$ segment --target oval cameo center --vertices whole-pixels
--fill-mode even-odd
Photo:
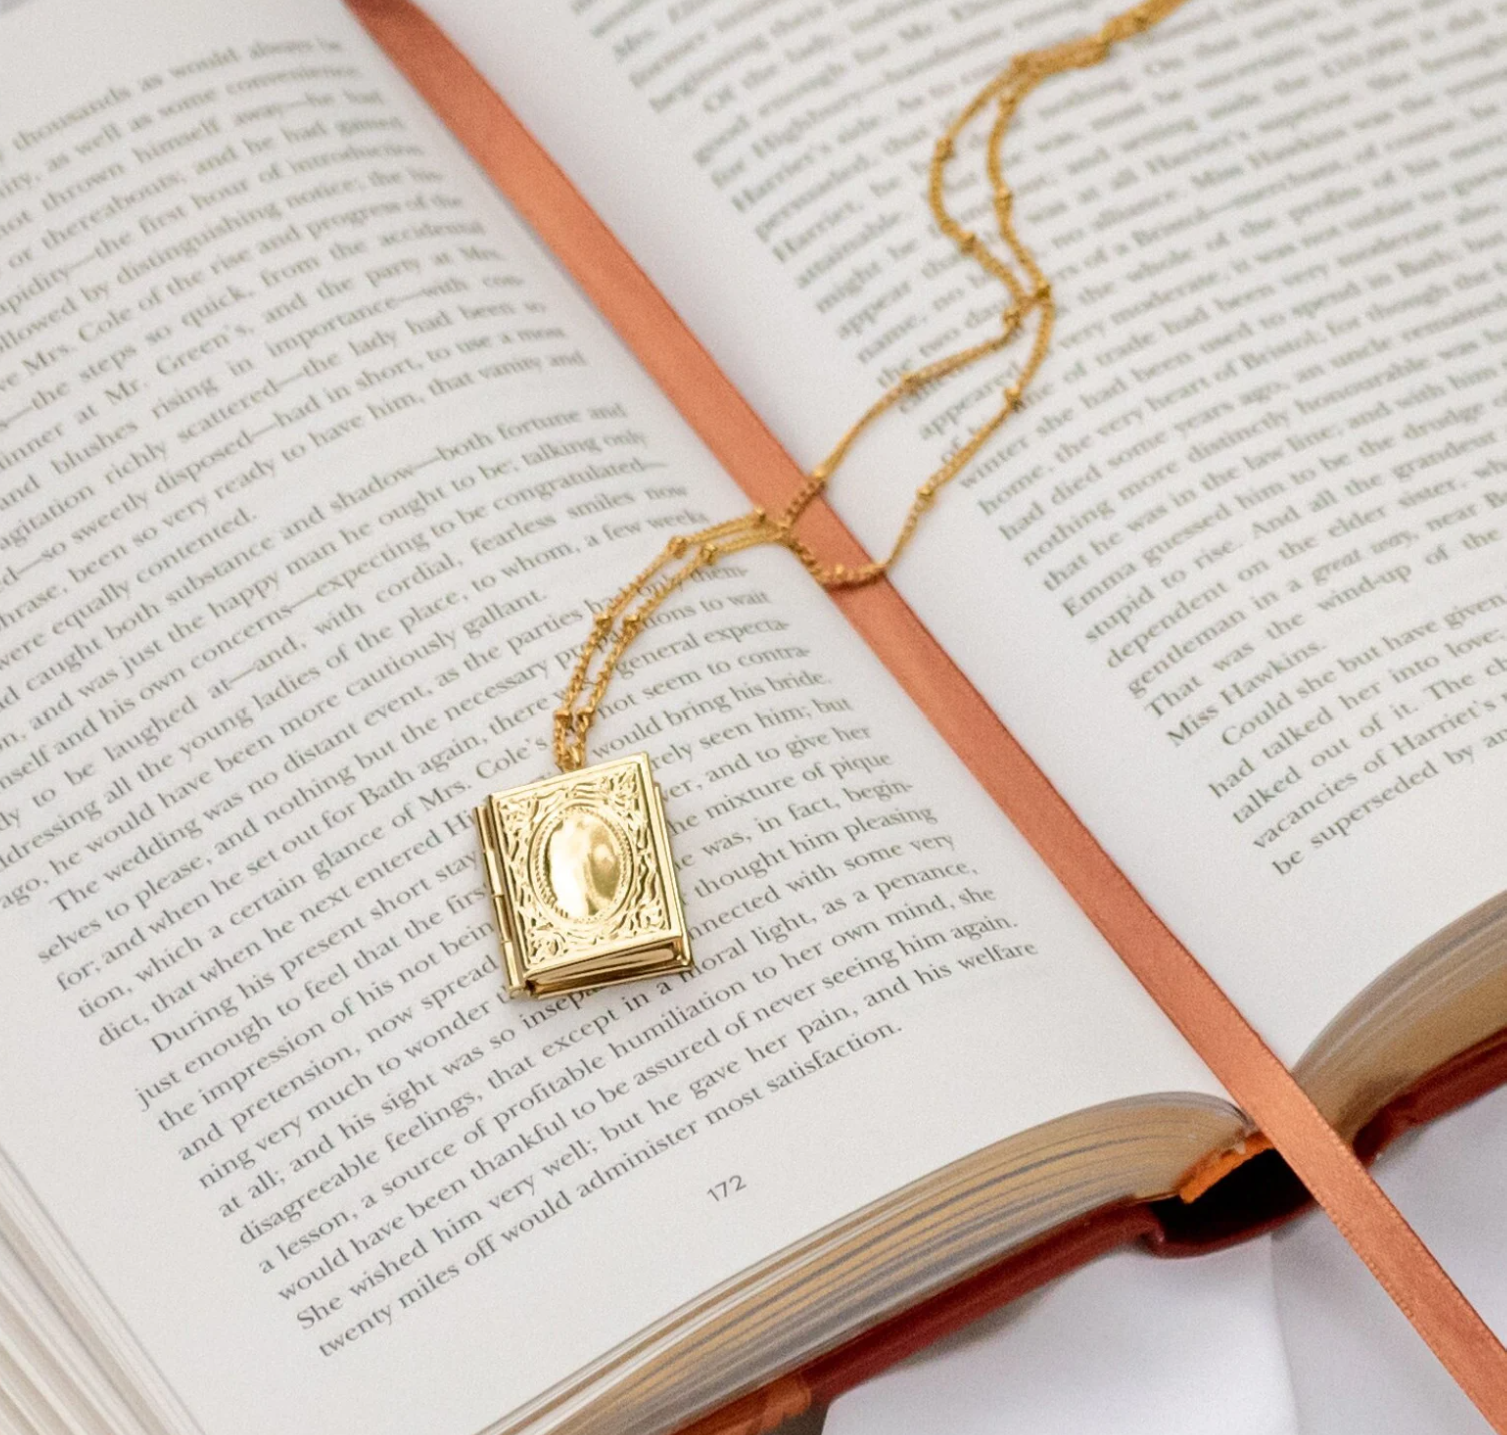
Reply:
[[[573,808],[565,812],[545,845],[545,872],[555,904],[568,919],[586,921],[601,917],[615,906],[624,877],[624,858],[616,832],[597,814],[589,809]]]

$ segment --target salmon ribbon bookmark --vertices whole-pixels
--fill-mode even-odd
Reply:
[[[1507,1353],[1389,1199],[1226,995],[1164,924],[887,581],[866,587],[836,591],[832,598],[951,747],[1045,862],[1243,1110],[1255,1121],[1498,1435],[1507,1435]],[[409,0],[346,0],[358,19],[569,272],[716,457],[756,504],[777,510],[807,479],[634,260],[518,119],[437,25]],[[851,567],[869,558],[824,501],[815,502],[802,527],[813,549]]]

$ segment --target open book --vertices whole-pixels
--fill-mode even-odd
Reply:
[[[0,894],[9,944],[0,1005],[0,1412],[23,1432],[652,1432],[686,1423],[995,1266],[1158,1225],[1150,1206],[1251,1136],[1250,1125],[869,648],[785,553],[753,550],[697,580],[632,650],[603,710],[594,757],[650,752],[663,788],[698,969],[690,976],[537,1003],[504,1001],[468,808],[486,792],[547,775],[549,716],[592,613],[675,532],[742,512],[748,501],[351,15],[332,0],[30,0],[0,17]],[[1499,47],[1482,10],[1194,4],[1104,69],[1054,82],[1029,102],[1007,163],[1065,317],[1025,413],[947,496],[894,576],[899,591],[1156,909],[1242,1007],[1346,1137],[1507,1024],[1507,467],[1497,456],[1507,394],[1507,253]],[[430,8],[553,152],[797,458],[812,460],[885,383],[991,318],[925,222],[918,177],[949,110],[1012,53],[1087,23],[1078,6],[619,0],[435,3]],[[859,538],[881,551],[913,486],[1003,380],[988,371],[908,407],[834,494]]]

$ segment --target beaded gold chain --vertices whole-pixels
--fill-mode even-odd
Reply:
[[[935,223],[961,253],[1002,285],[1008,294],[998,334],[901,376],[852,424],[777,517],[760,510],[670,540],[662,552],[597,614],[554,717],[554,757],[562,772],[574,772],[585,763],[587,736],[617,664],[640,630],[664,602],[699,571],[738,551],[770,543],[788,548],[824,589],[863,586],[885,575],[904,550],[939,491],[960,474],[1016,410],[1047,355],[1057,310],[1049,281],[1015,227],[1013,193],[1003,173],[1002,152],[1010,125],[1023,100],[1048,76],[1101,63],[1117,43],[1148,31],[1178,8],[1185,0],[1147,0],[1109,19],[1094,35],[1019,54],[975,95],[936,142],[929,168],[927,199]],[[867,429],[894,406],[1009,346],[1034,314],[1037,318],[1028,353],[995,408],[918,488],[890,551],[883,559],[854,567],[824,564],[796,532],[796,525]],[[963,131],[992,104],[995,112],[984,155],[995,221],[1008,258],[999,257],[976,233],[960,224],[947,208],[945,180]]]

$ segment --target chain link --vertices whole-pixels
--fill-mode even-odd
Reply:
[[[1035,87],[1051,75],[1101,64],[1117,43],[1148,31],[1186,0],[1148,0],[1112,17],[1094,35],[1019,54],[975,95],[936,142],[928,173],[927,199],[935,224],[964,258],[976,264],[1007,291],[998,334],[901,376],[842,436],[779,515],[771,518],[762,510],[670,540],[658,557],[598,612],[554,716],[554,758],[563,773],[585,765],[587,736],[612,676],[629,645],[665,600],[700,571],[730,554],[767,543],[788,548],[818,583],[829,589],[862,586],[883,577],[905,549],[940,490],[964,470],[1017,409],[1047,354],[1057,313],[1051,284],[1015,228],[1012,191],[1003,174],[1003,143],[1019,106]],[[1008,348],[1034,315],[1036,322],[1027,353],[994,409],[918,488],[888,555],[855,567],[824,563],[795,531],[801,517],[826,488],[858,439],[886,412],[944,379]],[[946,206],[945,180],[962,134],[992,105],[995,112],[984,154],[996,227],[1008,258],[996,254],[977,234],[959,223]]]

